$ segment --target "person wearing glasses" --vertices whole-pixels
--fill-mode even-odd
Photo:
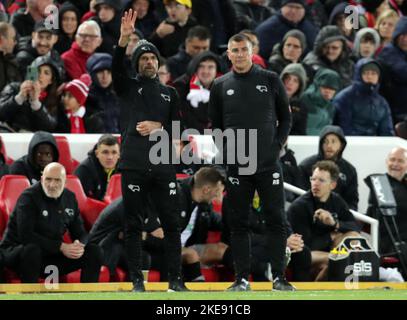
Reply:
[[[323,160],[316,163],[312,168],[312,174],[309,179],[311,184],[310,190],[306,193],[294,201],[289,208],[287,214],[294,233],[302,235],[304,245],[310,249],[312,258],[311,271],[316,281],[326,281],[329,259],[328,257],[330,250],[337,246],[345,237],[352,236],[359,236],[359,227],[348,206],[342,197],[333,191],[336,187],[340,173],[339,168],[333,161],[327,160]]]
[[[331,69],[339,73],[342,81],[342,87],[350,86],[353,76],[354,63],[350,57],[350,50],[347,46],[346,38],[342,34],[340,30],[337,26],[333,26],[326,26],[321,29],[315,41],[315,44],[312,52],[308,53],[303,62],[307,65],[311,66],[315,73],[321,68],[326,68]]]
[[[336,184],[335,192],[342,197],[351,209],[357,210],[358,203],[359,199],[357,171],[353,165],[342,157],[342,155],[346,147],[347,143],[345,136],[342,129],[338,126],[328,125],[321,130],[319,141],[319,150],[317,154],[308,157],[301,162],[299,166],[303,180],[303,185],[306,189],[310,189],[310,182],[308,178],[312,175],[312,166],[317,162],[323,160],[329,160],[334,161],[339,168],[340,171],[338,180]]]
[[[100,46],[102,42],[101,34],[101,30],[98,24],[94,21],[89,20],[82,23],[79,27],[73,43],[70,50],[63,53],[61,57],[64,62],[67,76],[68,80],[79,79],[82,74],[86,73],[86,63],[88,59],[96,50]]]

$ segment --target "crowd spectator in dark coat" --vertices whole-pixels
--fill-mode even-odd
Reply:
[[[269,60],[269,66],[270,70],[275,72],[281,74],[282,70],[289,64],[294,63],[301,63],[307,48],[307,45],[305,35],[301,31],[294,29],[296,30],[291,30],[286,33],[281,43],[275,45],[271,56]],[[311,76],[313,72],[310,67],[304,64],[303,67],[309,69],[306,74],[310,73]]]
[[[273,9],[265,5],[265,0],[248,0],[250,1],[242,0],[235,0],[233,4],[236,11],[237,21],[237,30],[248,29],[253,30],[262,22],[270,17],[273,13]]]
[[[341,127],[345,135],[366,136],[390,136],[394,135],[393,125],[390,108],[387,102],[379,93],[379,89],[381,76],[380,65],[374,60],[370,58],[365,58],[360,60],[356,65],[354,75],[354,81],[352,85],[346,88],[337,94],[333,101],[335,109],[335,118],[334,122]]]
[[[31,69],[36,69],[38,73],[38,78],[25,80],[21,83],[17,82],[12,82],[4,88],[0,95],[0,121],[6,122],[13,131],[30,132],[41,130],[46,130],[51,132],[57,127],[57,112],[59,97],[57,90],[60,83],[59,65],[55,64],[54,60],[46,56],[42,56],[35,59],[31,65]]]
[[[112,67],[112,56],[106,53],[95,53],[88,59],[87,66],[87,70],[92,78],[92,83],[89,91],[89,95],[86,101],[86,109],[91,113],[96,113],[100,112],[103,118],[104,126],[104,132],[111,133],[119,133],[120,125],[120,111],[119,100],[113,88],[111,71]]]
[[[57,50],[59,54],[61,54],[70,49],[73,42],[75,38],[75,34],[78,28],[79,24],[80,15],[77,7],[70,2],[64,2],[62,6],[59,9],[59,19],[58,40],[54,46],[55,50]]]
[[[120,13],[121,9],[120,5],[117,1],[113,0],[96,0],[95,5],[96,15],[97,15],[94,19],[99,25],[101,29],[102,37],[102,42],[96,51],[101,52],[108,53],[112,55],[120,34],[120,24],[121,18]]]
[[[59,73],[63,78],[64,72],[64,64],[58,52],[53,48],[56,43],[58,38],[56,34],[54,29],[49,29],[43,19],[35,24],[34,31],[32,34],[32,41],[27,42],[26,45],[17,52],[16,59],[21,73],[24,77],[27,71],[27,67],[38,57],[43,56],[48,56],[48,58],[53,60],[55,65],[58,65]]]
[[[216,53],[221,53],[217,50],[223,50],[229,39],[232,36],[238,31],[236,25],[236,14],[235,9],[233,6],[232,0],[192,0],[192,5],[193,15],[197,20],[199,25],[202,25],[209,29],[212,36],[211,50]]]
[[[18,65],[13,54],[13,52],[15,45],[16,34],[15,30],[13,26],[2,21],[0,24],[0,87],[0,91],[9,83],[22,80],[22,77],[19,71]]]
[[[305,16],[305,0],[284,0],[282,3],[281,11],[266,20],[258,26],[255,30],[258,35],[260,43],[260,54],[264,59],[268,60],[272,52],[274,45],[281,42],[287,32],[293,29],[297,29],[301,31],[305,34],[308,49],[312,49],[318,31],[312,23]]]
[[[188,32],[191,28],[197,25],[196,19],[191,14],[192,10],[191,7],[192,5],[190,1],[186,1],[168,0],[169,1],[164,1],[166,9],[168,13],[168,17],[159,25],[150,38],[151,42],[156,45],[162,56],[166,58],[175,55],[178,51],[179,47],[184,43]]]
[[[287,96],[288,96],[292,114],[292,124],[291,128],[290,135],[306,135],[307,113],[307,108],[305,104],[301,102],[300,98],[306,87],[307,79],[306,73],[302,65],[298,63],[293,63],[286,66],[283,70],[280,76],[286,90]]]
[[[208,29],[204,27],[200,26],[195,26],[188,31],[187,37],[185,41],[185,47],[180,47],[178,53],[172,56],[167,59],[167,64],[173,81],[182,75],[186,73],[189,62],[196,56],[200,53],[209,50],[211,41],[211,36]]]
[[[312,52],[308,53],[303,62],[311,67],[315,71],[321,68],[327,68],[336,71],[340,76],[342,80],[342,87],[350,85],[353,73],[353,68],[354,64],[350,57],[350,51],[347,46],[345,37],[341,33],[337,26],[325,26],[320,31],[315,41],[315,44]]]
[[[389,104],[392,111],[393,121],[396,123],[403,120],[407,117],[407,112],[406,108],[407,100],[407,23],[407,17],[402,17],[398,22],[395,29],[392,42],[386,45],[378,56],[378,59],[385,68],[385,75],[383,83],[383,94]]]
[[[151,0],[129,0],[125,6],[123,11],[127,11],[131,8],[137,12],[137,19],[134,27],[141,31],[145,38],[149,38],[153,34],[154,30],[158,27],[160,20],[156,11],[156,6],[155,1]]]

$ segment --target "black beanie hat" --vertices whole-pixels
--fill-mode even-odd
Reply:
[[[137,73],[138,71],[138,63],[140,58],[142,54],[147,53],[151,53],[155,54],[160,64],[160,54],[158,50],[155,45],[151,43],[146,40],[142,39],[137,44],[134,50],[132,58],[132,63]]]
[[[366,64],[361,68],[361,73],[365,72],[366,71],[370,70],[376,72],[380,77],[381,71],[379,65],[375,62],[370,62]]]
[[[294,3],[302,5],[305,8],[306,7],[305,0],[282,0],[281,4],[281,8],[282,7],[288,4],[289,3]]]

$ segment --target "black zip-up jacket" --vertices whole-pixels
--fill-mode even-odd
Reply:
[[[335,193],[332,193],[326,202],[321,202],[312,195],[311,191],[308,192],[295,200],[289,208],[287,214],[293,230],[296,233],[301,234],[305,245],[309,247],[312,250],[328,250],[331,243],[332,242],[330,234],[335,228],[332,226],[328,226],[317,220],[315,223],[313,217],[316,210],[321,209],[328,210],[339,223],[338,232],[345,233],[351,231],[355,231],[359,232],[360,229],[355,219],[349,209],[347,204],[340,196]]]
[[[275,164],[279,157],[279,152],[287,138],[291,127],[291,113],[286,93],[281,81],[276,73],[262,69],[258,65],[253,65],[249,72],[242,74],[232,71],[221,77],[216,79],[211,89],[209,105],[209,116],[212,121],[212,127],[223,130],[230,129],[234,130],[239,129],[246,129],[245,142],[246,155],[249,149],[248,145],[249,143],[248,129],[257,129],[257,172],[261,172],[267,170]],[[224,156],[224,160],[228,159]],[[253,155],[249,158],[252,159]]]
[[[40,180],[42,173],[41,168],[36,164],[35,159],[35,151],[37,146],[41,144],[48,144],[52,146],[54,154],[53,162],[58,162],[59,158],[59,152],[57,144],[55,139],[49,132],[39,131],[35,133],[30,141],[28,148],[28,154],[20,158],[13,162],[10,166],[10,174],[17,175],[23,175],[27,177],[31,184],[34,184]]]
[[[74,193],[66,189],[58,199],[49,198],[44,192],[40,183],[37,183],[24,191],[18,200],[15,208],[10,217],[5,234],[0,247],[5,249],[19,245],[36,244],[42,249],[44,253],[50,255],[59,253],[65,232],[69,231],[72,240],[78,240],[85,244],[87,243],[87,235],[80,215],[76,198]]]
[[[209,231],[222,231],[222,216],[212,211],[212,206],[208,204],[198,203],[192,200],[191,190],[194,184],[194,177],[189,178],[177,181],[179,201],[180,215],[180,225],[182,232],[187,226],[193,212],[198,205],[198,208],[194,228],[190,236],[186,242],[185,247],[191,246],[195,244],[205,244],[208,236]]]
[[[332,126],[330,125],[321,130],[319,141],[319,149],[318,154],[309,157],[303,160],[299,165],[299,167],[303,181],[303,185],[306,190],[310,189],[310,182],[309,178],[312,174],[312,167],[317,161],[325,160],[323,149],[323,141],[328,134],[334,134],[338,136],[342,144],[342,149],[334,162],[336,163],[340,171],[339,178],[337,182],[337,186],[334,191],[340,195],[347,203],[351,209],[357,210],[359,198],[357,171],[353,165],[342,157],[343,152],[346,147],[347,143],[346,139],[341,128],[337,126]]]
[[[120,122],[122,140],[121,149],[121,157],[119,168],[127,170],[142,169],[148,168],[152,165],[149,158],[150,148],[157,142],[153,141],[149,141],[149,136],[141,136],[136,129],[137,123],[145,120],[160,122],[166,131],[170,134],[172,121],[179,121],[179,100],[178,95],[175,89],[161,84],[159,82],[158,76],[153,79],[146,78],[138,75],[134,78],[130,78],[123,62],[125,59],[125,49],[117,45],[112,64],[112,72],[114,88],[120,100],[121,112]]]
[[[88,157],[83,161],[80,164],[75,170],[74,174],[80,179],[82,185],[87,196],[99,200],[103,200],[106,190],[108,183],[108,178],[107,174],[97,158],[95,154],[96,146],[88,153]],[[112,175],[117,172],[113,171]]]

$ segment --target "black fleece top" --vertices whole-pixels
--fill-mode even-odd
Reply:
[[[256,65],[253,65],[249,72],[243,74],[232,71],[221,77],[216,79],[211,89],[209,105],[209,116],[212,121],[212,127],[223,130],[230,129],[234,131],[238,129],[245,129],[245,149],[247,154],[249,139],[249,129],[253,129],[257,130],[257,172],[265,171],[275,164],[279,157],[279,151],[287,138],[291,127],[291,113],[286,93],[281,81],[276,73],[262,69]],[[236,133],[237,141],[236,145],[242,142]]]

